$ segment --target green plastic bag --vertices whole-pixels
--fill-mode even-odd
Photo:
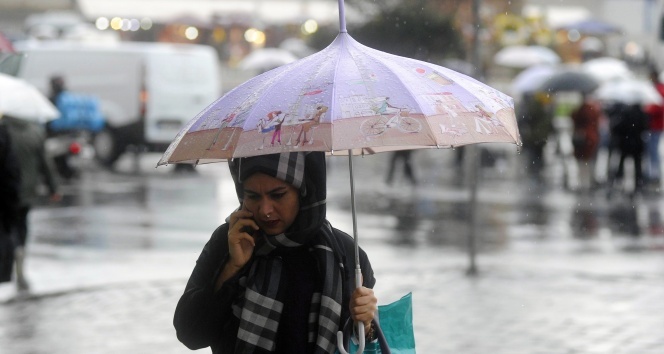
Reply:
[[[384,336],[392,354],[416,354],[413,325],[412,306],[412,293],[409,293],[400,299],[392,303],[385,305],[379,305],[378,310],[379,326]],[[377,340],[376,342],[365,344],[364,354],[383,353]],[[351,341],[350,349],[347,353],[355,354],[357,350],[357,345]]]

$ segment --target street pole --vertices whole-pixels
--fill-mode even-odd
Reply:
[[[477,198],[480,167],[479,160],[480,148],[475,144],[470,146],[468,157],[471,159],[469,166],[470,174],[470,185],[471,191],[469,205],[469,214],[470,222],[468,240],[469,267],[466,274],[473,276],[478,273],[476,261],[477,247],[477,243],[476,236],[478,219],[477,215],[478,211]],[[480,0],[473,0],[472,7],[473,35],[471,45],[471,57],[475,78],[479,80],[481,75],[481,62],[479,52],[480,16],[479,17]]]

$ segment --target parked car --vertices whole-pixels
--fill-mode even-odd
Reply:
[[[212,47],[203,45],[142,42],[95,43],[63,41],[20,41],[13,43],[17,53],[0,61],[0,72],[24,78],[48,95],[50,77],[61,76],[66,80],[67,88],[73,92],[91,95],[97,98],[106,124],[103,129],[92,135],[94,149],[97,159],[105,165],[111,166],[129,146],[140,146],[148,151],[162,152],[186,123],[221,95],[221,82],[218,56]]]

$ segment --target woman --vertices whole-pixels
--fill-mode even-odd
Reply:
[[[364,286],[355,290],[353,243],[351,236],[331,227],[325,216],[326,181],[325,158],[322,152],[299,152],[260,156],[233,160],[229,164],[241,206],[214,233],[202,252],[176,309],[174,323],[179,340],[192,350],[211,346],[212,353],[333,353],[336,348],[336,332],[349,319],[364,322],[367,340],[374,340],[371,323],[377,311],[377,300],[372,290],[375,280],[371,266],[363,250],[360,255]]]

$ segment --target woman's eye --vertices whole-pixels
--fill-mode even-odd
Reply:
[[[276,194],[272,194],[272,198],[275,199],[280,199],[286,194],[284,193],[274,193]]]
[[[254,201],[259,199],[259,196],[258,195],[250,194],[246,194],[245,197],[246,199]]]

